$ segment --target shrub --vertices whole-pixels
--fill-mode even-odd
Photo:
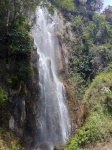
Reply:
[[[110,135],[112,132],[112,93],[111,89],[112,85],[112,72],[107,72],[109,73],[102,73],[100,74],[95,78],[90,86],[86,92],[84,97],[85,103],[87,110],[88,116],[85,122],[81,128],[80,128],[75,136],[70,139],[65,150],[76,150],[80,147],[84,147],[87,144],[98,141],[99,140],[101,141],[107,139]]]
[[[0,87],[0,104],[2,104],[8,100],[7,96],[4,90]]]

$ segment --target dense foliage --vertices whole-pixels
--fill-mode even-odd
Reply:
[[[109,136],[112,131],[112,91],[112,72],[106,72],[102,73],[95,78],[86,92],[84,96],[84,101],[86,109],[86,114],[87,112],[88,116],[83,126],[79,129],[77,133],[68,143],[66,150],[77,150],[81,145],[82,147],[85,146],[87,144],[92,143],[98,140],[101,141],[108,139]]]
[[[0,3],[1,3],[0,7],[2,8],[0,12],[0,20],[2,20],[0,28],[0,59],[1,67],[0,74],[1,80],[0,82],[4,84],[4,82],[6,86],[12,83],[15,84],[14,82],[19,82],[22,80],[28,79],[27,78],[27,72],[25,76],[25,73],[27,71],[23,70],[23,65],[25,65],[24,68],[28,68],[28,67],[30,56],[32,45],[32,40],[29,34],[30,29],[27,18],[26,19],[25,14],[22,9],[22,3],[19,1],[13,1],[11,2],[7,0],[5,1],[1,1]],[[14,81],[12,80],[16,79],[16,81]],[[27,62],[27,67],[26,65]],[[24,78],[21,77],[23,77],[24,75]]]
[[[75,3],[74,5],[73,0],[60,0],[62,1],[58,0],[49,0],[50,4],[51,2],[52,4],[53,5],[58,8],[58,9],[63,10],[73,11],[75,7]]]
[[[79,94],[78,95],[79,99],[81,100],[82,95],[84,94],[85,88],[99,72],[103,71],[107,67],[110,62],[111,64],[112,56],[112,40],[111,42],[112,34],[112,27],[110,22],[112,21],[107,21],[107,15],[104,14],[106,14],[107,10],[104,11],[105,13],[99,13],[99,11],[102,7],[102,1],[98,0],[100,1],[90,0],[92,1],[74,1],[76,8],[72,11],[64,11],[63,14],[71,24],[73,37],[72,42],[71,40],[65,33],[63,36],[63,42],[66,43],[67,47],[69,46],[70,51],[69,58],[69,81],[71,85],[74,89],[74,92]],[[108,11],[108,17],[110,13],[110,17],[111,15],[111,11]],[[73,81],[75,81],[76,85]],[[76,87],[75,89],[74,84]]]

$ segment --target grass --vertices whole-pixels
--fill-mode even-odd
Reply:
[[[11,131],[6,131],[5,129],[1,128],[0,129],[0,150],[23,150],[25,149],[21,147],[19,138],[14,135]]]

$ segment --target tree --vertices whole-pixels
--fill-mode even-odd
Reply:
[[[75,4],[74,6],[73,0],[60,0],[62,1],[58,0],[50,0],[48,1],[52,3],[50,4],[52,4],[58,8],[59,9],[63,10],[64,9],[69,11],[73,11],[75,8]]]
[[[111,25],[112,25],[112,6],[109,5],[104,11],[103,13],[106,17],[107,22]]]

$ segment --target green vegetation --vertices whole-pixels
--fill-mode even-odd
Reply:
[[[71,43],[71,54],[69,60],[70,71],[78,73],[82,76],[81,77],[87,81],[89,78],[93,78],[97,73],[100,70],[106,66],[111,60],[112,55],[111,48],[111,35],[112,30],[110,25],[106,22],[105,18],[106,17],[101,14],[94,14],[92,20],[87,20],[86,24],[85,21],[85,17],[83,20],[82,16],[79,15],[75,17],[72,17],[72,19],[74,31],[77,37],[77,39]],[[102,64],[99,64],[99,68],[95,68],[94,64],[98,62],[97,61],[102,61],[104,64],[104,60],[106,64],[100,68],[101,67],[100,65]],[[103,50],[105,54],[104,58],[101,58],[103,60],[100,60],[101,55],[102,52],[103,54]],[[98,60],[94,61],[95,57],[96,54],[98,58],[99,56]],[[100,63],[102,62],[99,62]]]
[[[112,28],[111,24],[107,21],[106,16],[104,13],[102,14],[98,12],[102,7],[102,3],[100,0],[98,1],[94,0],[85,2],[83,1],[78,2],[80,1],[75,0],[74,2],[76,7],[77,8],[71,11],[62,11],[64,16],[71,24],[71,31],[73,35],[73,39],[71,42],[71,39],[65,34],[67,34],[66,32],[63,36],[62,42],[66,43],[67,47],[69,46],[70,53],[69,54],[69,78],[68,76],[69,83],[74,90],[74,91],[77,95],[78,100],[82,100],[85,90],[88,86],[92,80],[98,73],[103,71],[107,67],[110,62],[111,64],[112,56],[112,40],[111,42],[112,34]]]
[[[18,138],[11,132],[7,131],[2,128],[0,128],[0,150],[25,150],[21,147],[20,143],[19,138]]]
[[[73,0],[60,0],[62,1],[58,0],[47,0],[51,3],[53,4],[51,5],[55,5],[53,6],[58,7],[56,8],[61,10],[61,11],[65,10],[69,11],[73,11],[75,8],[75,3],[74,5]]]
[[[6,102],[7,100],[8,99],[6,94],[4,90],[0,87],[0,104],[2,104]]]
[[[40,0],[36,0],[30,1],[31,0],[24,1],[16,0],[1,0],[0,3],[0,150],[2,149],[9,150],[22,150],[21,145],[20,147],[20,142],[12,133],[8,131],[9,118],[11,114],[10,115],[12,106],[11,108],[9,101],[11,94],[15,92],[14,91],[18,90],[22,82],[27,88],[32,73],[31,68],[30,61],[31,53],[33,49],[33,40],[30,34],[30,29],[29,22],[27,14],[28,11],[32,9],[33,11],[36,7],[38,3],[39,4]]]
[[[14,89],[15,88],[14,86],[16,82],[17,86],[21,81],[27,81],[29,72],[30,70],[29,59],[30,61],[30,55],[33,43],[29,33],[30,29],[30,27],[28,24],[28,19],[25,17],[24,12],[23,12],[20,10],[22,6],[21,7],[22,4],[18,1],[14,2],[13,0],[11,4],[9,1],[1,1],[1,7],[5,8],[0,11],[0,15],[2,22],[0,28],[0,68],[1,66],[0,73],[0,77],[1,81],[0,82],[6,86],[9,86]],[[6,17],[3,18],[3,13]],[[12,3],[13,3],[15,7],[12,6]],[[7,13],[7,11],[9,13],[9,17]],[[27,69],[27,74],[26,72]]]
[[[87,144],[93,143],[99,140],[100,141],[106,140],[110,135],[112,132],[112,90],[112,72],[108,72],[110,73],[102,73],[95,78],[86,92],[84,96],[85,104],[86,110],[87,108],[86,114],[88,114],[87,119],[86,119],[84,124],[83,125],[78,131],[76,135],[72,138],[70,140],[67,145],[67,149],[66,147],[65,150],[76,150],[80,147],[82,147],[86,145]]]

